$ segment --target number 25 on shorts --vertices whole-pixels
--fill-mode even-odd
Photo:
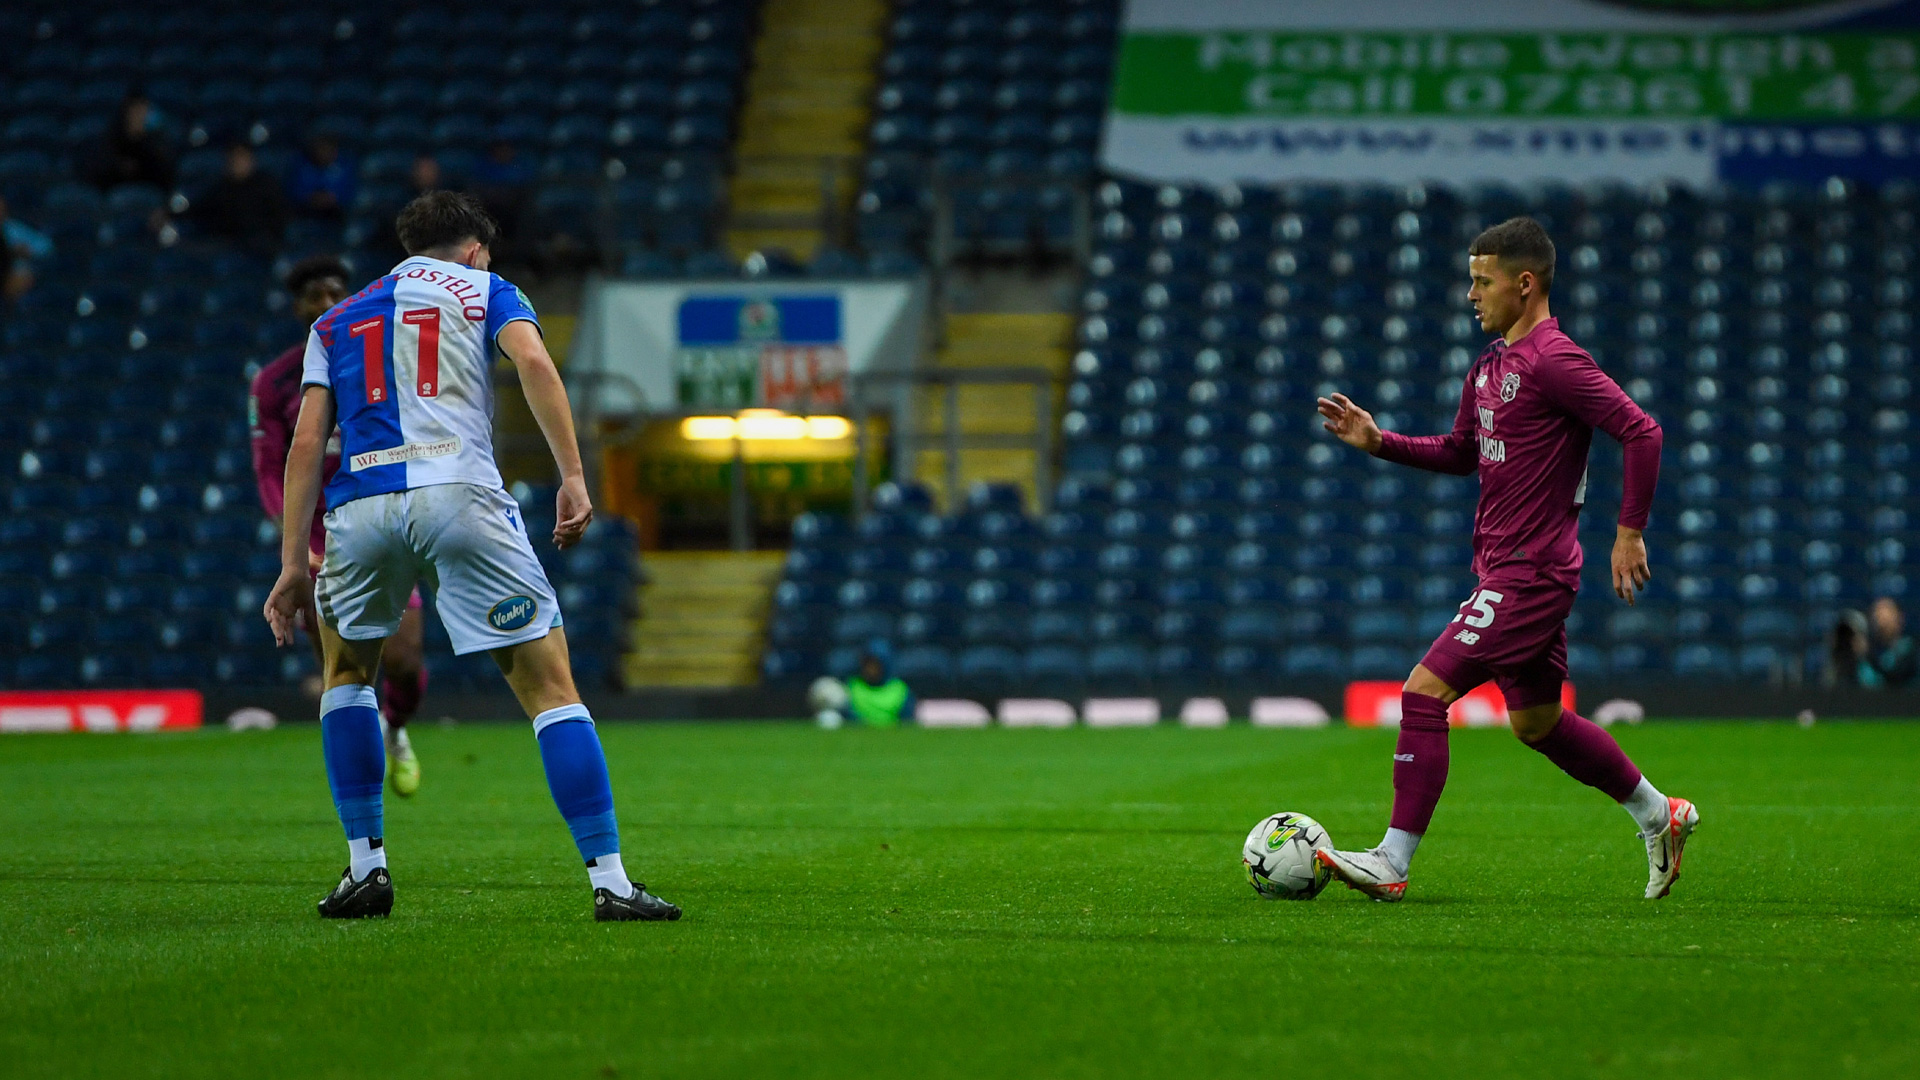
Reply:
[[[1483,628],[1489,626],[1495,617],[1494,606],[1504,599],[1504,594],[1490,590],[1478,590],[1459,606],[1459,611],[1452,621],[1459,622],[1463,619],[1468,627]],[[1469,607],[1474,611],[1472,615],[1467,614]]]

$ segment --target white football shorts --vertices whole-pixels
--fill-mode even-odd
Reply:
[[[417,582],[425,582],[436,593],[436,606],[455,653],[463,655],[539,639],[563,622],[555,594],[529,542],[517,503],[503,490],[462,483],[448,483],[358,498],[325,513],[326,549],[316,588],[316,605],[322,620],[348,641],[386,638],[396,630]]]

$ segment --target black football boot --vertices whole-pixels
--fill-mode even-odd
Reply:
[[[387,868],[381,867],[373,870],[364,878],[358,881],[353,880],[350,868],[343,872],[342,879],[333,891],[319,901],[317,906],[319,914],[325,918],[360,918],[389,916],[393,903],[394,891]]]
[[[648,893],[644,884],[635,882],[633,895],[626,898],[618,897],[608,889],[598,888],[594,890],[594,916],[596,921],[674,921],[681,918],[682,912],[679,907]]]

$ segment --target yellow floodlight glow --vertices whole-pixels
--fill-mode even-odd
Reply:
[[[682,438],[695,441],[720,440],[730,440],[735,437],[737,424],[733,417],[721,416],[697,416],[684,418],[681,425]]]
[[[759,441],[832,440],[849,438],[853,430],[851,422],[844,417],[827,415],[808,417],[794,416],[775,409],[746,409],[737,418],[726,416],[698,416],[683,418],[680,428],[681,436],[689,441],[754,440]]]
[[[795,440],[807,438],[808,426],[804,418],[786,415],[772,410],[747,410],[742,412],[738,424],[739,437],[745,440]]]

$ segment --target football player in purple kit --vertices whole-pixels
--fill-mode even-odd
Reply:
[[[1470,299],[1483,330],[1499,335],[1468,372],[1453,430],[1446,435],[1411,437],[1381,430],[1370,414],[1339,393],[1317,401],[1324,428],[1343,441],[1388,461],[1455,475],[1479,474],[1481,488],[1473,536],[1476,588],[1403,685],[1401,725],[1393,765],[1394,799],[1389,829],[1380,845],[1368,851],[1321,850],[1318,859],[1349,886],[1380,901],[1404,897],[1410,864],[1443,790],[1449,766],[1447,706],[1466,692],[1491,679],[1505,695],[1514,735],[1575,778],[1617,800],[1639,824],[1649,859],[1648,900],[1666,896],[1679,874],[1683,847],[1699,819],[1690,801],[1665,796],[1645,778],[1606,731],[1560,704],[1566,669],[1565,621],[1573,605],[1583,558],[1577,534],[1592,433],[1596,427],[1622,443],[1624,455],[1624,493],[1611,560],[1612,588],[1629,605],[1651,577],[1643,534],[1656,485],[1662,430],[1563,332],[1548,310],[1556,249],[1540,223],[1522,216],[1489,228],[1470,244]]]
[[[268,517],[278,526],[283,516],[285,469],[301,404],[304,343],[293,346],[261,368],[251,384],[249,402],[251,450],[261,504]],[[388,639],[381,655],[381,720],[388,761],[387,775],[397,795],[412,796],[420,786],[420,766],[405,727],[420,705],[428,682],[423,643],[422,601],[416,589],[397,631]],[[297,316],[308,327],[347,296],[348,269],[335,257],[314,255],[292,266],[285,282]],[[316,515],[310,539],[311,567],[317,575],[325,550],[325,527]],[[337,440],[325,458],[324,473],[330,478],[339,467]],[[311,626],[307,628],[317,658],[324,666],[319,637]]]

